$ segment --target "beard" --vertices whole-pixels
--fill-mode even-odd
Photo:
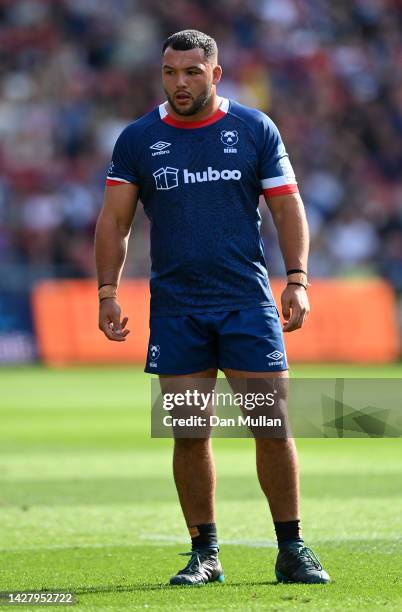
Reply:
[[[212,85],[210,85],[195,99],[193,99],[192,104],[189,108],[184,110],[180,108],[175,105],[174,101],[165,89],[165,93],[167,97],[168,101],[170,105],[177,114],[184,116],[190,116],[196,114],[206,106],[211,96]]]

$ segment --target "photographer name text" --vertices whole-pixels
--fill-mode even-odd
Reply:
[[[238,415],[235,417],[227,418],[223,418],[216,415],[210,415],[206,417],[192,415],[186,418],[176,418],[169,414],[163,417],[163,425],[167,427],[212,427],[216,426],[225,427],[235,427],[239,426],[256,427],[270,427],[274,428],[278,427],[282,427],[282,418],[269,418],[263,414],[253,418],[251,415]]]

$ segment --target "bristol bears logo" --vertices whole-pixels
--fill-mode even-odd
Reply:
[[[156,362],[160,355],[160,346],[158,345],[150,345],[149,350],[150,361],[149,366],[154,368],[158,367]]]
[[[238,140],[238,133],[236,130],[232,131],[226,131],[226,130],[221,132],[221,140],[225,145],[230,146],[237,144]]]
[[[221,141],[225,146],[224,153],[237,153],[237,149],[233,147],[239,142],[238,132],[235,130],[225,130],[221,132]]]
[[[157,359],[159,357],[160,353],[160,346],[158,345],[151,345],[150,348],[150,356],[153,361]]]

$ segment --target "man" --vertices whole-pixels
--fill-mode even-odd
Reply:
[[[222,75],[215,40],[200,32],[188,29],[170,36],[163,45],[162,81],[168,101],[127,127],[116,142],[106,183],[105,200],[96,229],[96,256],[100,303],[99,326],[109,340],[121,342],[127,340],[127,317],[122,318],[116,294],[125,258],[130,229],[139,197],[151,222],[151,307],[149,351],[145,372],[159,374],[162,383],[173,376],[191,385],[198,379],[215,379],[219,367],[229,379],[287,378],[287,365],[279,317],[270,290],[260,234],[259,195],[263,192],[275,223],[289,280],[282,294],[283,331],[290,332],[301,327],[308,313],[307,284],[308,227],[293,171],[276,125],[261,112],[218,96],[216,89]],[[326,583],[330,578],[301,537],[297,455],[293,439],[255,438],[258,479],[268,500],[280,548],[275,568],[277,579],[283,582]],[[177,438],[174,444],[174,477],[183,513],[193,543],[188,565],[170,580],[171,584],[199,585],[214,580],[223,581],[215,520],[215,471],[210,438]]]

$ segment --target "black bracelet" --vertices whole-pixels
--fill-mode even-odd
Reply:
[[[112,286],[116,287],[116,285],[112,283],[105,283],[98,286],[98,292],[102,287],[107,286]]]
[[[307,290],[307,286],[302,283],[296,282],[288,282],[287,285],[295,285],[303,287],[306,291]]]
[[[292,269],[287,271],[287,275],[293,274],[296,273],[301,273],[307,276],[307,272],[301,269]]]
[[[107,299],[117,299],[117,296],[106,296],[101,298],[100,297],[99,302],[101,302]]]

